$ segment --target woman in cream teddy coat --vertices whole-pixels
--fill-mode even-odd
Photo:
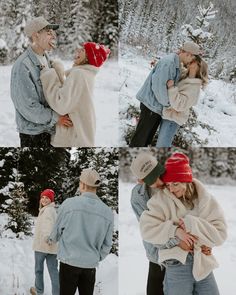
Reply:
[[[57,215],[55,210],[54,195],[55,195],[54,191],[50,189],[46,189],[41,193],[40,198],[40,209],[38,217],[36,221],[34,237],[33,242],[33,249],[35,252],[35,286],[30,288],[30,293],[33,295],[39,295],[44,293],[44,282],[43,278],[44,268],[44,262],[46,259],[47,266],[51,281],[52,287],[52,295],[59,295],[59,275],[57,267],[58,263],[56,258],[57,250],[57,244],[48,245],[47,240],[51,232],[56,220]]]
[[[188,158],[183,154],[179,153],[175,153],[167,160],[165,165],[166,171],[161,179],[167,184],[165,190],[158,190],[152,197],[147,204],[148,210],[143,213],[140,220],[140,226],[142,238],[146,241],[153,244],[165,244],[170,238],[177,237],[186,243],[186,251],[177,246],[170,249],[159,249],[159,263],[166,265],[166,274],[164,284],[164,295],[191,295],[195,294],[208,295],[220,295],[212,272],[218,265],[213,254],[207,255],[200,250],[203,245],[212,248],[220,245],[226,240],[226,225],[223,212],[216,201],[206,190],[201,182],[192,178],[192,172],[190,167]]]
[[[171,147],[172,142],[175,135],[179,127],[180,126],[186,123],[189,117],[190,109],[193,106],[197,104],[200,95],[200,91],[203,86],[204,88],[208,81],[208,67],[205,61],[199,58],[201,57],[197,57],[192,63],[188,65],[188,70],[183,73],[183,77],[184,76],[176,86],[174,86],[174,81],[170,79],[167,83],[168,90],[168,94],[170,106],[163,108],[161,125],[160,126],[156,147]]]
[[[41,79],[45,97],[50,107],[60,115],[64,115],[68,114],[74,126],[68,128],[62,125],[56,125],[56,133],[52,137],[51,144],[55,147],[93,147],[95,144],[96,119],[93,101],[93,94],[95,78],[100,66],[102,65],[109,55],[110,51],[102,45],[91,42],[84,43],[83,48],[77,50],[75,56],[73,67],[65,73],[66,77],[64,81],[64,67],[58,62],[54,62],[53,68],[44,68],[41,72]]]

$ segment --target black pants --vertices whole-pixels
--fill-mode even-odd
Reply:
[[[38,135],[31,135],[19,133],[20,139],[20,146],[23,147],[52,147],[50,144],[51,139],[51,135],[47,133],[42,133]]]
[[[73,295],[76,293],[77,287],[80,295],[93,295],[96,273],[96,269],[94,268],[83,268],[71,266],[67,264],[60,262],[60,269],[59,273],[60,285],[60,295]]]
[[[139,120],[134,134],[132,138],[129,146],[132,147],[145,147],[151,144],[154,136],[157,131],[157,129],[162,119],[161,115],[155,113],[149,109],[143,104],[141,102],[140,107],[141,111]]]
[[[161,270],[161,267],[157,264],[150,262],[149,263],[149,269],[147,285],[147,295],[162,295],[164,294],[163,289],[163,282],[165,274],[165,269]]]

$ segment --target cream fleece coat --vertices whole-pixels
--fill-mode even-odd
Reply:
[[[142,237],[144,240],[153,244],[165,244],[169,239],[174,237],[179,218],[183,218],[186,227],[186,231],[199,237],[198,242],[194,244],[193,276],[198,281],[204,279],[212,270],[218,266],[215,258],[213,255],[207,256],[202,253],[200,246],[205,245],[211,247],[222,245],[226,238],[226,224],[222,210],[216,201],[206,190],[201,182],[195,179],[193,181],[196,186],[198,194],[198,198],[195,202],[194,209],[190,211],[184,206],[182,202],[166,189],[157,191],[148,202],[147,205],[149,210],[144,211],[140,219],[140,228]],[[181,248],[177,246],[170,249],[159,249],[159,264],[169,259],[176,259],[183,263],[185,263],[188,252],[181,249]]]
[[[94,87],[95,76],[99,69],[91,65],[86,65],[76,66],[67,71],[67,77],[63,85],[61,82],[61,75],[57,74],[54,68],[44,69],[41,73],[41,78],[44,94],[47,101],[51,108],[59,114],[64,115],[68,114],[74,126],[69,128],[56,124],[56,134],[52,136],[51,144],[55,147],[94,147],[96,124],[95,112],[92,99]]]
[[[47,237],[51,234],[51,233],[57,217],[54,201],[48,205],[41,208],[38,215],[35,226],[35,232],[33,242],[33,250],[35,251],[52,254],[56,254],[57,252],[57,244],[52,244],[50,247],[46,242]]]
[[[162,118],[165,119],[176,122],[178,125],[182,125],[187,122],[189,115],[191,107],[197,104],[200,93],[202,83],[201,79],[195,78],[186,78],[181,80],[176,87],[172,87],[168,89],[168,94],[170,103],[170,107],[166,108],[165,106],[163,109]]]

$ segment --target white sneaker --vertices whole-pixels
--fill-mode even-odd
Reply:
[[[30,294],[35,295],[37,295],[37,291],[36,291],[35,287],[31,287],[30,290]]]

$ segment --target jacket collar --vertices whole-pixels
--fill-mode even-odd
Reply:
[[[179,54],[174,53],[174,61],[176,68],[180,69],[181,65],[179,56],[177,55]]]
[[[79,195],[77,193],[76,196],[80,197],[84,197],[92,199],[99,199],[99,198],[95,193],[89,192],[83,192],[83,193]]]
[[[44,212],[46,208],[53,207],[55,207],[55,203],[53,202],[52,202],[46,206],[42,207],[40,210],[40,214]]]
[[[36,55],[32,48],[29,46],[26,51],[27,51],[27,53],[33,64],[38,67],[41,68],[41,66],[40,62],[36,56]],[[47,53],[45,53],[45,56],[47,60],[49,65],[50,65],[49,57]]]

